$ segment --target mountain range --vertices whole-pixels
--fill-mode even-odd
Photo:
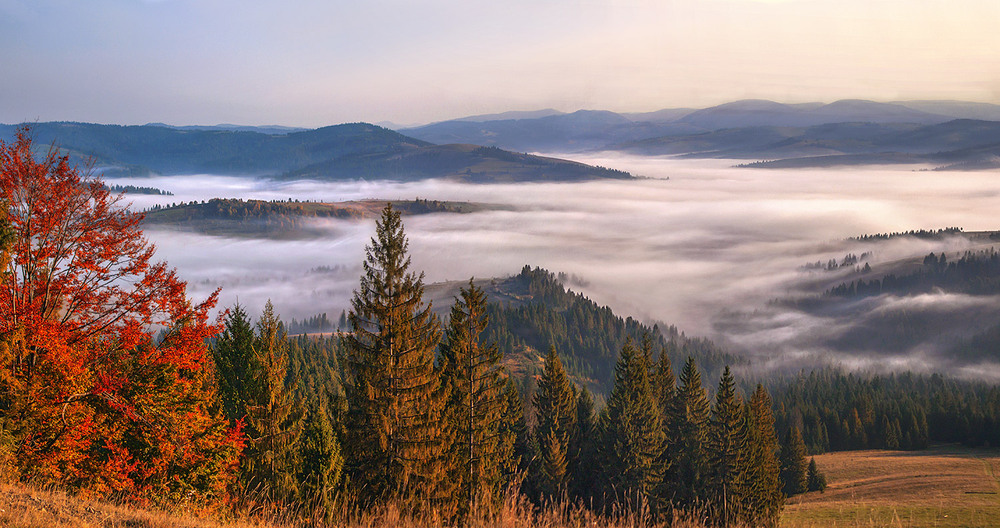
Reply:
[[[540,117],[511,113],[452,120],[401,131],[409,136],[431,142],[473,143],[517,150],[559,152],[622,151],[640,155],[682,155],[688,157],[745,159],[765,162],[752,165],[771,168],[873,163],[925,163],[955,169],[995,168],[1000,151],[1000,105],[951,101],[918,101],[887,103],[847,99],[830,103],[785,104],[762,100],[744,100],[704,109],[668,109],[646,113],[621,114],[605,111],[580,111],[567,114],[544,111]]]
[[[504,151],[498,148],[463,144],[436,145],[367,123],[345,124],[301,131],[270,127],[259,130],[235,130],[224,125],[217,127],[171,127],[160,125],[123,126],[65,122],[48,122],[29,125],[35,146],[53,145],[76,162],[89,161],[106,176],[144,176],[152,174],[220,174],[258,176],[279,179],[349,180],[354,179],[386,179],[406,181],[433,178],[447,178],[470,182],[543,181],[575,181],[602,178],[631,178],[628,173],[565,160]],[[11,141],[19,125],[0,125],[0,139]]]

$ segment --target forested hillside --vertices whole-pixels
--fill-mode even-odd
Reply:
[[[388,201],[382,200],[368,200],[332,203],[292,201],[270,201],[214,198],[204,202],[177,203],[166,207],[155,206],[147,212],[144,221],[145,225],[185,230],[214,235],[273,238],[303,238],[323,236],[327,233],[317,221],[324,219],[358,219],[375,217]],[[416,199],[390,202],[403,214],[410,215],[437,213],[469,213],[486,210],[503,209],[502,205]]]

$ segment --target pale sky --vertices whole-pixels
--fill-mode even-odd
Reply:
[[[215,0],[0,0],[0,122],[65,120],[127,124],[159,121],[174,124],[275,124],[313,127],[357,121],[416,124],[482,113],[550,108],[566,111],[593,109],[633,112],[682,107],[704,107],[744,98],[763,98],[783,102],[832,101],[849,97],[875,100],[952,99],[1000,103],[1000,2],[993,0]]]

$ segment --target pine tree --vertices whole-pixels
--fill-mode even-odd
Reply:
[[[773,527],[777,524],[784,500],[781,490],[780,465],[778,458],[778,444],[774,428],[774,419],[771,408],[772,404],[770,397],[762,385],[758,384],[754,392],[744,407],[744,414],[747,434],[746,451],[742,458],[744,465],[740,486],[743,519],[751,526]]]
[[[328,520],[332,514],[337,491],[340,485],[344,462],[340,446],[328,417],[328,412],[322,402],[313,400],[310,404],[304,423],[299,450],[300,463],[297,479],[300,484],[300,497],[321,518]]]
[[[546,359],[533,401],[538,421],[535,436],[538,440],[540,470],[538,475],[540,492],[547,497],[556,497],[567,490],[569,476],[567,459],[570,435],[575,425],[576,412],[574,391],[553,346]]]
[[[251,442],[245,453],[249,466],[250,481],[266,484],[274,499],[287,502],[295,501],[298,496],[298,486],[295,478],[296,456],[296,445],[301,433],[303,413],[302,403],[285,383],[288,371],[287,358],[288,339],[271,303],[268,300],[256,326],[256,336],[250,363],[252,371],[252,390],[246,395],[247,407],[247,429]]]
[[[588,390],[584,386],[580,391],[577,398],[575,427],[571,435],[569,448],[571,465],[570,469],[570,495],[576,499],[583,499],[593,496],[595,484],[595,472],[592,462],[595,456],[596,444],[597,426],[593,400]]]
[[[423,302],[423,274],[416,275],[409,270],[411,262],[407,254],[408,245],[399,213],[388,204],[376,224],[376,234],[367,248],[359,289],[354,292],[349,320],[352,331],[346,340],[347,365],[348,437],[349,471],[359,499],[363,504],[395,497],[404,509],[430,505],[430,499],[439,499],[437,487],[445,478],[446,467],[441,440],[445,423],[443,412],[444,403],[434,367],[434,353],[440,338],[440,326],[430,307]]]
[[[807,467],[805,446],[798,427],[792,426],[787,432],[781,446],[781,477],[783,484],[783,491],[786,496],[792,496],[806,492],[806,471]]]
[[[238,420],[245,423],[248,413],[247,397],[252,390],[254,376],[252,372],[255,337],[253,327],[243,307],[236,303],[227,313],[222,332],[214,343],[212,349],[218,386],[218,390],[224,414],[234,427]]]
[[[660,425],[658,404],[649,381],[649,361],[645,354],[635,349],[629,341],[621,350],[615,369],[615,382],[600,423],[601,437],[598,449],[608,496],[616,498],[620,504],[627,504],[634,510],[641,506],[639,501],[648,503],[654,489],[662,478],[658,461],[658,457],[663,448],[664,436]]]
[[[502,482],[504,487],[512,485],[515,479],[521,476],[525,478],[520,491],[531,496],[535,495],[531,480],[538,472],[530,470],[536,461],[535,454],[535,448],[524,416],[523,401],[512,378],[508,377],[503,391],[504,399],[504,407],[499,429],[500,438],[499,445],[503,453],[499,459],[506,463],[502,468]]]
[[[710,469],[710,500],[721,524],[727,526],[736,519],[739,512],[740,485],[745,464],[742,458],[746,452],[747,440],[746,425],[740,402],[735,393],[735,382],[728,366],[726,366],[719,384],[711,419],[708,449],[708,458]]]
[[[689,356],[685,363],[679,379],[680,383],[670,421],[675,437],[673,465],[669,500],[681,508],[696,506],[706,495],[708,468],[707,454],[705,450],[708,434],[710,407],[700,374],[693,358]]]
[[[653,507],[654,511],[667,513],[673,500],[673,462],[678,443],[675,419],[677,415],[675,411],[677,390],[676,382],[669,355],[662,349],[654,366],[651,383],[658,404],[661,428],[664,440],[664,445],[658,457],[657,464],[662,477],[653,497]]]
[[[483,498],[491,505],[497,505],[501,497],[502,471],[509,464],[501,457],[512,455],[501,450],[499,428],[505,404],[503,391],[504,385],[500,364],[501,354],[494,344],[482,345],[479,338],[488,324],[486,294],[470,280],[468,288],[462,288],[452,308],[448,327],[441,345],[440,368],[442,384],[449,394],[447,411],[454,433],[451,453],[456,472],[451,476],[459,491],[460,510],[463,514],[472,510],[475,502]]]
[[[823,493],[827,486],[825,475],[819,471],[814,457],[811,457],[807,471],[807,491],[819,491]]]

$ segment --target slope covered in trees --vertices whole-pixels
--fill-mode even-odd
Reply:
[[[316,220],[329,219],[358,219],[375,217],[388,202],[384,200],[368,200],[328,203],[320,202],[247,200],[214,198],[207,201],[175,204],[166,207],[156,206],[146,213],[145,225],[193,231],[212,235],[285,239],[292,238],[320,237],[328,234]],[[415,199],[390,202],[404,215],[447,213],[461,214],[506,208],[500,205],[466,202]]]

